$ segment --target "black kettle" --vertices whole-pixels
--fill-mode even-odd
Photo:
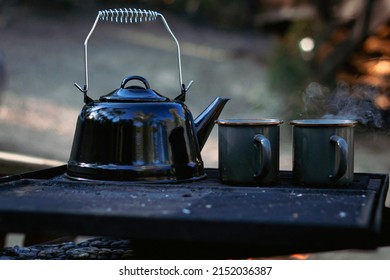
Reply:
[[[100,10],[84,44],[85,84],[83,88],[75,84],[78,89],[83,92],[85,105],[78,118],[71,152],[67,167],[67,175],[72,178],[96,180],[133,180],[165,182],[202,179],[205,174],[200,152],[214,126],[214,122],[218,117],[228,99],[217,98],[194,120],[190,112],[184,103],[187,92],[193,81],[186,87],[182,81],[180,46],[162,14],[153,11],[140,9]],[[139,76],[129,76],[124,79],[119,88],[95,101],[87,95],[88,87],[88,66],[87,51],[88,41],[99,21],[114,21],[118,23],[137,23],[151,21],[158,19],[162,20],[167,30],[176,43],[178,62],[180,94],[173,101],[151,89],[147,80]]]
[[[147,80],[139,76],[129,76],[123,80],[119,88],[95,101],[88,102],[83,108],[78,118],[70,157],[67,167],[67,175],[73,178],[100,180],[135,180],[158,181],[176,181],[201,179],[205,176],[204,167],[200,152],[206,141],[221,111],[228,100],[218,97],[195,119],[182,100],[171,100],[151,89]],[[134,85],[126,86],[136,81],[141,82],[144,86]]]

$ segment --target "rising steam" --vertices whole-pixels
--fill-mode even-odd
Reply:
[[[345,84],[339,84],[336,89],[332,91],[325,87],[317,83],[311,83],[306,89],[303,96],[304,105],[306,114],[311,117],[322,118],[333,118],[354,120],[367,127],[371,128],[388,130],[390,126],[388,112],[383,110],[376,106],[375,99],[380,94],[377,88],[369,86],[349,86]]]

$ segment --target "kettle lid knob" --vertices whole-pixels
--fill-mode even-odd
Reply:
[[[122,80],[121,84],[119,88],[106,95],[100,97],[100,101],[113,102],[152,102],[169,101],[169,98],[163,96],[151,89],[148,81],[144,77],[138,76],[128,76]],[[127,83],[134,80],[138,80],[145,86],[143,87],[136,85],[126,86]]]

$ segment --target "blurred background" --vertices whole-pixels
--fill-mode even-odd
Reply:
[[[181,45],[184,83],[195,80],[186,102],[195,117],[217,96],[231,98],[220,118],[279,118],[285,121],[282,127],[281,169],[291,169],[291,129],[289,123],[292,119],[324,116],[357,119],[360,124],[356,129],[355,170],[361,172],[389,172],[390,84],[390,2],[383,0],[249,0],[245,1],[173,0],[128,1],[122,0],[37,0],[33,1],[13,0],[0,0],[0,151],[52,160],[59,163],[66,162],[71,148],[76,119],[83,104],[82,94],[72,85],[76,82],[82,85],[84,78],[83,43],[100,9],[130,7],[156,10],[164,15]],[[119,87],[121,80],[128,75],[141,75],[148,79],[153,89],[169,97],[178,96],[177,58],[175,44],[160,21],[137,24],[99,23],[89,43],[90,96],[95,99]],[[217,167],[217,127],[202,152],[206,167]]]
[[[290,170],[292,164],[290,119],[320,117],[348,118],[358,120],[355,144],[355,172],[390,173],[390,2],[386,0],[165,0],[134,1],[118,0],[0,0],[0,159],[40,162],[51,165],[67,163],[70,151],[77,117],[83,105],[83,96],[73,84],[84,84],[83,43],[100,9],[127,7],[151,9],[163,14],[181,45],[184,83],[194,80],[186,102],[195,117],[217,96],[231,98],[220,118],[283,118],[281,146],[281,169]],[[141,75],[148,79],[153,89],[171,98],[179,95],[176,48],[161,21],[138,24],[99,23],[89,43],[89,59],[90,95],[95,99],[119,87],[123,77],[130,75]],[[217,167],[217,126],[201,153],[206,167]],[[389,249],[377,251],[373,257],[389,258]],[[9,174],[22,169],[9,170],[2,163],[0,173]]]

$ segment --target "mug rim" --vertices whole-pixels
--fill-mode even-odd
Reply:
[[[245,126],[265,125],[275,125],[282,124],[284,120],[276,119],[267,119],[263,118],[265,119],[220,119],[215,121],[215,123],[219,125],[236,126],[242,126],[247,125]]]
[[[355,126],[358,122],[354,120],[346,119],[302,119],[298,120],[294,120],[290,121],[290,124],[296,126],[303,126],[307,127],[308,126],[328,126],[351,127]]]

